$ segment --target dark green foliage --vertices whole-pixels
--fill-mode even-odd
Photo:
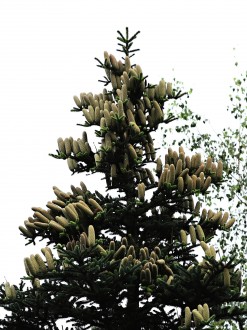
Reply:
[[[222,250],[225,253],[231,249],[234,251],[235,257],[242,265],[243,277],[243,287],[246,287],[246,257],[247,253],[246,244],[247,237],[246,206],[246,191],[247,187],[246,180],[246,171],[247,167],[246,158],[246,147],[247,143],[246,138],[247,88],[246,84],[247,72],[238,74],[240,78],[234,78],[233,84],[230,88],[231,92],[229,96],[230,103],[227,108],[227,112],[231,115],[230,119],[230,126],[222,129],[215,130],[211,125],[209,120],[198,115],[190,110],[187,101],[178,103],[176,102],[172,105],[171,112],[177,111],[173,108],[178,105],[182,110],[178,115],[180,124],[165,130],[164,138],[164,146],[170,146],[166,137],[168,134],[174,136],[172,143],[173,145],[180,144],[193,151],[199,151],[206,155],[210,155],[215,161],[222,160],[224,167],[224,179],[219,187],[212,189],[211,194],[202,199],[203,202],[217,210],[222,210],[222,202],[227,199],[228,210],[237,220],[231,231],[221,233],[219,242]],[[181,89],[182,82],[175,82]],[[234,66],[238,67],[237,61]]]
[[[137,49],[131,50],[132,44],[139,32],[129,37],[127,28],[125,37],[118,31],[121,50],[125,55],[122,61],[117,61],[114,56],[104,52],[104,61],[97,60],[99,68],[105,69],[104,86],[112,85],[111,89],[97,95],[83,93],[74,99],[76,106],[72,110],[83,114],[86,120],[81,126],[96,126],[95,136],[99,142],[92,148],[85,132],[76,141],[72,138],[58,139],[58,150],[52,157],[65,160],[73,174],[82,172],[101,173],[105,179],[107,194],[101,194],[97,191],[90,191],[82,181],[79,187],[71,186],[71,192],[66,193],[54,186],[55,199],[47,204],[47,209],[33,208],[34,214],[19,228],[30,244],[38,238],[48,242],[48,246],[41,249],[43,256],[36,254],[24,259],[27,276],[22,279],[31,286],[12,286],[7,282],[1,286],[0,304],[13,313],[0,322],[2,329],[57,329],[56,320],[67,318],[74,329],[195,329],[213,329],[219,321],[231,319],[243,324],[246,311],[242,305],[247,302],[241,284],[241,261],[237,256],[236,249],[222,254],[220,247],[209,244],[220,231],[229,232],[234,219],[226,213],[203,209],[200,200],[210,196],[209,188],[213,186],[220,190],[223,181],[222,162],[213,163],[210,157],[203,161],[200,154],[186,156],[182,146],[177,152],[169,148],[164,160],[156,157],[157,148],[153,135],[161,124],[168,128],[179,116],[185,120],[193,119],[192,128],[200,118],[188,110],[186,102],[180,104],[178,113],[165,109],[176,104],[185,93],[162,80],[156,85],[149,83],[140,66],[130,63],[130,57]],[[186,306],[192,311],[192,320],[184,319]],[[180,131],[185,133],[188,127],[182,127]],[[232,303],[238,304],[232,309]]]

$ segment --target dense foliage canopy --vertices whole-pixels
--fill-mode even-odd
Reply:
[[[71,111],[82,113],[86,121],[81,125],[87,128],[94,125],[96,138],[95,146],[84,130],[81,138],[58,138],[58,151],[53,157],[65,160],[73,173],[89,172],[93,183],[95,173],[101,173],[105,181],[107,191],[104,195],[95,190],[90,190],[82,181],[79,187],[71,186],[71,192],[65,192],[54,186],[55,199],[47,203],[46,208],[33,207],[34,214],[19,229],[30,244],[38,238],[48,243],[41,250],[43,258],[40,253],[24,258],[26,275],[19,286],[7,282],[1,286],[0,304],[12,313],[0,322],[2,329],[57,329],[56,321],[65,318],[72,322],[73,329],[216,329],[219,321],[234,320],[243,328],[246,314],[246,294],[242,289],[241,260],[237,256],[236,247],[232,251],[222,250],[222,246],[212,243],[219,232],[229,232],[236,219],[224,210],[214,211],[203,206],[202,196],[210,196],[212,186],[220,189],[223,179],[227,180],[228,172],[224,177],[223,169],[227,160],[220,155],[215,163],[210,153],[204,161],[200,153],[186,155],[182,145],[176,150],[169,148],[164,158],[156,157],[157,128],[161,125],[167,127],[177,118],[166,106],[187,95],[162,79],[156,84],[149,83],[140,66],[133,63],[133,56],[137,49],[132,50],[133,42],[139,32],[130,37],[126,28],[126,36],[118,31],[119,46],[124,58],[116,60],[115,56],[104,51],[104,61],[97,60],[98,66],[105,71],[103,92],[98,94],[84,93],[74,97],[76,106]]]

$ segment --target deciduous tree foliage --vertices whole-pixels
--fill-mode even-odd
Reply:
[[[247,227],[246,216],[247,212],[246,203],[247,186],[246,181],[246,175],[247,167],[246,158],[247,132],[246,128],[247,98],[247,72],[239,69],[239,63],[235,62],[236,69],[238,69],[237,77],[233,78],[233,84],[230,88],[228,111],[230,126],[222,129],[222,130],[212,127],[209,119],[203,118],[191,110],[187,101],[175,101],[171,106],[169,111],[177,116],[179,124],[164,129],[164,137],[163,146],[169,146],[168,137],[173,137],[170,141],[170,145],[182,145],[192,151],[200,152],[205,155],[210,155],[214,161],[222,160],[224,169],[223,178],[220,186],[212,188],[210,193],[200,198],[201,201],[208,206],[218,211],[223,211],[225,206],[228,205],[228,210],[237,220],[230,231],[222,231],[218,238],[221,249],[224,254],[230,251],[235,254],[235,260],[241,264],[243,280],[243,285],[246,289],[247,283],[247,272],[246,263],[247,247],[246,243],[247,235]],[[175,84],[181,88],[184,84],[175,80]],[[235,324],[231,322],[232,327],[228,327],[230,330]]]
[[[123,58],[119,60],[105,52],[103,61],[97,60],[98,66],[104,70],[106,75],[102,81],[105,86],[101,94],[84,93],[74,97],[75,105],[73,111],[82,113],[85,127],[94,126],[98,144],[89,141],[85,130],[79,139],[67,138],[58,138],[58,152],[52,156],[67,161],[69,169],[74,173],[89,172],[93,179],[95,173],[101,173],[105,181],[106,191],[104,195],[94,190],[95,182],[91,190],[82,181],[78,187],[72,186],[70,193],[54,187],[55,199],[47,203],[46,208],[36,207],[31,209],[35,212],[18,228],[30,244],[38,238],[49,242],[41,250],[40,254],[31,255],[24,259],[26,275],[19,286],[6,282],[1,286],[0,304],[12,313],[0,323],[2,329],[57,329],[56,321],[64,317],[73,323],[73,329],[214,329],[217,321],[236,320],[242,328],[247,309],[240,304],[246,302],[246,293],[242,291],[241,264],[230,251],[221,254],[221,247],[211,243],[220,231],[229,231],[235,220],[226,210],[216,212],[202,208],[200,197],[210,194],[210,187],[222,185],[224,163],[220,160],[215,163],[210,156],[203,160],[200,153],[186,155],[182,146],[177,150],[168,149],[163,159],[156,157],[157,128],[161,125],[168,125],[177,118],[167,109],[167,105],[186,94],[172,88],[172,84],[161,80],[156,84],[149,83],[140,66],[133,63],[133,56],[137,49],[132,50],[132,45],[139,32],[130,37],[126,28],[126,36],[118,31],[118,39]]]

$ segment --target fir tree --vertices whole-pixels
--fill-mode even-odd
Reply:
[[[231,319],[239,321],[239,326],[243,328],[247,309],[239,305],[232,309],[232,302],[246,302],[246,296],[241,287],[241,271],[234,254],[220,255],[218,248],[209,243],[220,230],[228,231],[235,220],[226,212],[215,212],[203,208],[197,196],[208,194],[210,185],[220,185],[223,174],[223,165],[220,160],[216,165],[209,156],[204,162],[199,153],[191,156],[185,154],[184,149],[180,146],[178,152],[169,148],[164,160],[157,158],[154,134],[160,124],[167,125],[176,119],[172,114],[166,112],[166,102],[182,97],[186,94],[176,90],[162,79],[158,84],[149,84],[139,65],[131,63],[133,56],[138,49],[131,49],[139,31],[129,38],[127,27],[125,36],[118,30],[119,50],[125,56],[119,61],[111,54],[104,52],[104,61],[97,60],[99,67],[105,70],[103,92],[97,95],[82,93],[74,98],[76,106],[71,111],[81,112],[86,120],[83,126],[95,126],[99,144],[93,147],[92,141],[88,141],[86,132],[82,132],[82,138],[58,138],[58,151],[52,157],[67,160],[69,169],[74,173],[86,172],[103,174],[106,185],[106,194],[102,195],[97,191],[90,191],[82,181],[79,187],[71,186],[71,192],[66,193],[54,186],[55,200],[46,204],[47,208],[33,207],[34,214],[19,229],[30,244],[39,238],[49,243],[41,249],[41,254],[32,255],[23,259],[27,274],[19,286],[11,285],[7,282],[1,286],[1,305],[12,313],[0,322],[2,329],[57,329],[56,320],[67,317],[73,324],[73,329],[212,329],[216,327],[214,321]],[[26,286],[24,282],[32,284]]]

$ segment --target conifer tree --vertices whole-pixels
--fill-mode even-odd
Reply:
[[[31,208],[35,212],[18,228],[30,244],[38,238],[47,242],[40,254],[30,255],[24,259],[26,274],[19,286],[6,282],[1,286],[0,305],[11,312],[0,324],[2,329],[58,329],[56,322],[62,318],[67,318],[75,329],[215,329],[217,320],[235,319],[243,330],[246,307],[239,305],[232,309],[232,302],[246,303],[246,294],[241,287],[241,270],[233,254],[221,255],[219,246],[214,247],[211,242],[220,230],[229,231],[235,220],[226,212],[215,212],[202,207],[198,196],[208,194],[211,185],[220,185],[223,173],[223,165],[221,161],[214,163],[210,157],[203,161],[200,154],[186,155],[181,145],[177,151],[169,148],[164,159],[156,156],[155,133],[160,124],[167,125],[177,118],[166,112],[166,103],[187,94],[172,88],[172,84],[161,80],[156,84],[149,83],[140,66],[133,63],[133,56],[138,49],[131,49],[139,31],[129,38],[127,27],[125,36],[118,30],[119,50],[124,56],[118,61],[114,55],[104,52],[104,61],[96,59],[99,67],[105,71],[103,92],[99,94],[85,93],[73,97],[76,105],[72,111],[83,113],[85,130],[80,138],[58,138],[58,151],[52,157],[66,160],[71,173],[89,172],[93,179],[94,173],[101,173],[105,181],[107,191],[104,195],[80,182],[80,187],[71,186],[71,192],[65,192],[54,186],[55,199],[47,203],[46,208],[38,207]],[[98,145],[88,140],[86,128],[93,125]]]

